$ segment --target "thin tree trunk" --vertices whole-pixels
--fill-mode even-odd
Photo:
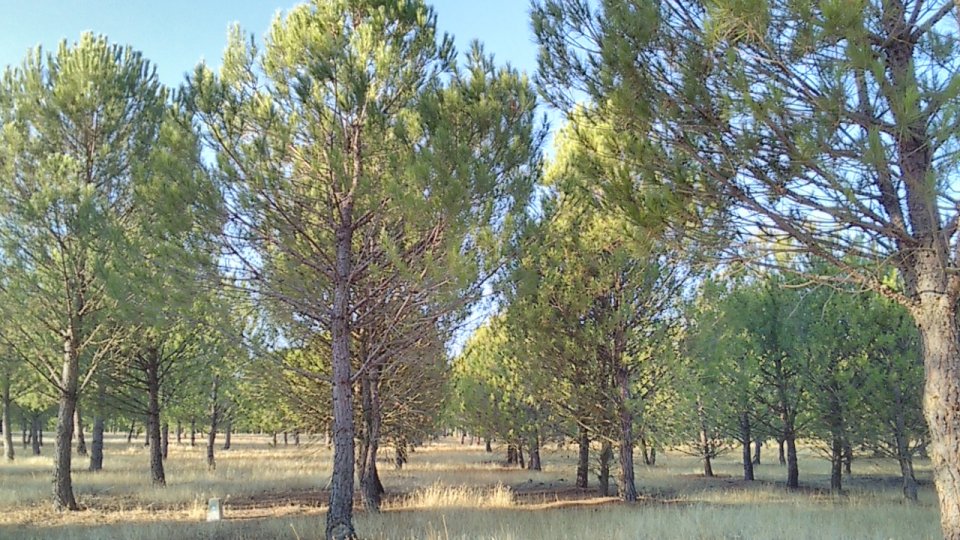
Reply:
[[[835,493],[842,493],[842,477],[843,455],[843,441],[834,433],[831,443],[831,491]]]
[[[89,471],[96,472],[102,470],[103,466],[104,452],[104,437],[105,421],[99,412],[94,417],[94,422],[92,434],[92,441],[89,466]]]
[[[516,464],[518,462],[517,455],[517,450],[515,444],[509,443],[507,447],[507,464],[510,465]]]
[[[74,432],[77,442],[76,449],[78,456],[87,456],[87,448],[83,430],[83,424],[80,404],[78,402],[75,409],[74,421],[75,423]]]
[[[190,447],[196,447],[196,422],[195,418],[191,418],[190,427]]]
[[[154,486],[162,487],[166,485],[163,461],[163,451],[161,444],[160,416],[161,414],[159,398],[160,391],[159,354],[156,349],[152,348],[145,352],[146,367],[145,372],[148,395],[148,405],[146,426],[147,430],[146,440],[150,448],[149,452],[151,479]]]
[[[540,471],[542,470],[540,450],[540,437],[539,430],[537,430],[532,438],[531,437],[528,464],[528,470]]]
[[[224,437],[224,441],[223,450],[230,450],[231,446],[232,430],[232,420],[227,420],[225,424]]]
[[[364,508],[372,512],[379,512],[382,499],[382,485],[379,480],[379,476],[376,463],[381,431],[381,419],[379,385],[379,371],[375,368],[370,368],[361,383],[363,416],[365,425],[365,443],[366,447],[363,453],[361,465],[360,486]]]
[[[589,433],[586,427],[580,425],[578,435],[578,460],[576,476],[576,487],[584,489],[588,487],[589,462],[590,446]]]
[[[176,441],[177,445],[181,445],[182,443],[182,436],[183,432],[181,419],[180,421],[178,418],[176,425]]]
[[[605,497],[609,496],[610,478],[610,464],[612,460],[612,446],[611,442],[604,440],[601,447],[601,451],[599,457],[599,467],[598,482],[601,496]]]
[[[285,431],[283,433],[283,439],[285,447],[288,446],[288,433],[289,432]]]
[[[161,432],[161,449],[162,459],[166,460],[168,458],[169,442],[169,422],[163,422]]]
[[[486,436],[485,441],[485,452],[490,453],[492,453],[492,445],[491,438]]]
[[[522,438],[521,443],[517,445],[517,457],[518,465],[521,469],[525,468],[525,460],[523,451]]]
[[[894,398],[895,415],[894,420],[894,438],[896,445],[897,458],[901,470],[903,495],[910,502],[918,502],[918,486],[914,473],[911,454],[908,447],[908,436],[906,430],[906,424],[902,392],[898,383],[894,382],[892,386]]]
[[[215,455],[215,445],[219,419],[219,398],[218,394],[219,388],[219,375],[215,375],[213,381],[211,395],[210,418],[210,429],[208,434],[207,451],[207,463],[208,469],[212,470],[216,468]]]
[[[53,504],[55,511],[74,510],[79,509],[73,494],[71,473],[74,414],[78,397],[79,373],[78,343],[80,338],[76,334],[76,321],[71,321],[70,328],[64,339],[63,368],[59,384],[59,404],[56,429],[55,448],[55,465],[53,487],[54,500]]]
[[[714,475],[711,461],[713,452],[712,443],[709,436],[706,414],[700,396],[697,396],[697,412],[700,430],[700,442],[703,464],[703,468],[704,476],[711,479]]]
[[[30,436],[30,440],[31,442],[33,455],[41,455],[41,443],[40,434],[42,431],[41,421],[39,416],[34,416],[32,420]]]
[[[91,438],[91,450],[88,470],[92,472],[102,471],[103,463],[105,420],[103,413],[103,405],[106,393],[104,381],[101,379],[97,385],[97,405],[94,411],[94,420]]]
[[[757,438],[754,442],[754,452],[752,464],[755,466],[761,465],[761,450],[763,443],[761,439]]]
[[[0,389],[2,401],[2,418],[0,418],[0,424],[2,424],[4,457],[6,461],[13,461],[15,457],[11,420],[10,380],[8,375],[4,374],[4,378],[2,382],[2,389]]]
[[[128,434],[127,441],[128,444],[132,443],[133,438],[135,434],[135,431],[136,421],[132,419]]]
[[[626,368],[622,364],[621,358],[616,375],[619,391],[618,413],[620,426],[620,442],[619,446],[620,472],[618,484],[618,495],[621,500],[627,502],[635,502],[638,496],[635,484],[635,479],[633,455],[634,444],[633,429],[633,415],[628,406],[630,397],[629,384],[629,375]]]
[[[743,473],[745,481],[752,481],[755,479],[753,462],[751,455],[751,446],[752,438],[750,418],[747,412],[740,413],[740,439],[742,446],[742,453]]]
[[[353,513],[353,502],[355,458],[354,439],[355,435],[350,342],[351,338],[350,319],[350,277],[353,271],[352,256],[353,227],[352,222],[352,201],[348,196],[340,208],[340,222],[335,234],[336,262],[331,331],[332,349],[331,359],[334,448],[333,467],[325,533],[327,540],[351,540],[356,538],[352,517]],[[355,173],[359,174],[359,148],[354,148]]]
[[[785,439],[778,439],[778,461],[781,466],[785,466],[787,463],[785,455]]]

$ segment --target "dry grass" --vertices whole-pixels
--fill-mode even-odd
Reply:
[[[920,505],[902,504],[895,462],[867,459],[856,459],[846,496],[829,495],[828,463],[810,448],[801,453],[801,479],[806,489],[791,493],[782,487],[783,467],[766,463],[757,469],[758,482],[739,481],[740,467],[732,454],[716,461],[717,478],[703,479],[697,459],[671,452],[661,456],[656,467],[637,466],[638,485],[645,498],[631,507],[572,487],[576,447],[553,448],[544,452],[544,471],[536,472],[504,468],[497,460],[502,453],[486,454],[480,446],[464,446],[447,439],[412,452],[408,466],[396,472],[386,458],[381,468],[381,477],[390,495],[381,514],[357,513],[357,529],[363,538],[389,539],[710,538],[937,538],[938,516],[927,463],[918,467],[923,483]],[[169,487],[160,490],[149,486],[147,450],[138,444],[127,445],[122,437],[109,438],[104,472],[86,473],[86,459],[75,458],[75,488],[84,512],[55,514],[48,508],[52,447],[39,457],[19,456],[13,464],[0,464],[0,538],[178,539],[183,538],[322,538],[325,487],[329,477],[329,451],[322,444],[269,448],[267,437],[237,436],[232,451],[218,451],[216,471],[206,471],[203,448],[173,445],[166,467]],[[213,524],[203,522],[207,498],[217,496],[225,501],[226,521]]]

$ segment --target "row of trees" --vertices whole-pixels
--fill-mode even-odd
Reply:
[[[533,2],[533,27],[541,52],[536,87],[515,69],[496,66],[477,44],[461,63],[430,8],[418,1],[315,0],[276,18],[261,48],[234,29],[218,73],[200,65],[173,96],[138,54],[90,35],[51,54],[33,51],[21,67],[7,70],[0,91],[0,312],[7,374],[26,366],[58,397],[56,506],[75,509],[69,475],[75,408],[81,393],[110,387],[111,366],[121,366],[123,394],[148,415],[155,440],[171,365],[245,357],[240,349],[255,350],[261,365],[213,369],[210,395],[219,395],[224,381],[269,373],[329,400],[329,408],[301,416],[329,426],[335,449],[328,538],[353,538],[352,495],[357,470],[366,505],[378,507],[376,460],[380,440],[417,420],[417,382],[439,380],[448,367],[440,352],[495,280],[504,283],[500,313],[453,365],[459,398],[491,409],[476,427],[534,450],[545,437],[544,418],[581,440],[602,440],[619,449],[621,496],[635,497],[632,447],[662,444],[694,425],[703,457],[714,453],[734,416],[743,448],[756,430],[784,440],[788,460],[795,437],[809,433],[828,443],[836,465],[854,444],[892,440],[906,475],[911,446],[924,439],[914,431],[911,341],[919,341],[924,367],[924,405],[945,536],[960,538],[960,423],[958,419],[957,232],[958,35],[952,1],[865,0],[854,9],[842,2],[710,0],[602,2],[547,0]],[[543,123],[536,116],[537,92],[567,117],[558,155],[538,198]],[[771,270],[758,279],[709,287],[701,259],[723,263],[732,259]],[[839,302],[797,276],[879,294]],[[900,392],[898,413],[862,397],[882,388]],[[871,435],[853,427],[891,422],[901,428]],[[737,396],[706,391],[735,377]],[[891,326],[886,334],[860,328],[870,317]],[[546,402],[529,399],[553,375]],[[482,404],[491,380],[505,396]],[[251,392],[270,396],[269,385],[251,384]],[[776,279],[803,293],[783,293]],[[242,303],[226,291],[248,292]],[[302,413],[305,401],[285,405]]]

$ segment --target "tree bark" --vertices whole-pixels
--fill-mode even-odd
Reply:
[[[752,462],[755,467],[761,465],[761,450],[763,443],[761,439],[757,438],[754,442],[754,453]]]
[[[6,461],[13,461],[15,457],[11,420],[11,411],[10,380],[8,375],[4,373],[4,378],[0,390],[2,401],[2,418],[0,418],[0,424],[2,424],[4,457]]]
[[[213,380],[211,394],[210,417],[210,429],[208,434],[207,451],[207,463],[208,469],[213,470],[216,468],[215,455],[215,445],[219,419],[219,375],[215,375]]]
[[[755,478],[753,462],[751,454],[751,446],[752,438],[750,418],[748,412],[741,412],[740,417],[740,440],[742,447],[743,477],[745,481],[754,481]]]
[[[224,437],[224,441],[223,450],[230,450],[231,446],[232,432],[232,420],[227,420],[225,424]]]
[[[335,235],[336,262],[331,331],[332,349],[331,361],[334,447],[333,466],[329,504],[326,521],[325,537],[329,540],[353,540],[356,536],[352,520],[354,481],[354,442],[355,430],[353,412],[353,392],[350,341],[351,337],[350,320],[350,282],[353,269],[352,258],[353,227],[352,220],[352,200],[348,196],[340,208],[340,222]],[[359,139],[354,150],[355,174],[359,174]]]
[[[633,415],[629,408],[630,393],[629,388],[629,374],[621,359],[616,371],[616,376],[619,392],[618,410],[620,434],[619,450],[620,472],[618,483],[618,495],[621,500],[627,502],[635,502],[638,496],[635,484],[635,479],[633,453],[634,447],[633,424]]]
[[[531,439],[529,444],[530,446],[529,457],[527,466],[528,470],[541,471],[542,469],[540,451],[540,440],[539,429]]]
[[[785,439],[778,439],[778,460],[780,465],[783,466],[787,464],[785,453]]]
[[[161,431],[161,449],[162,459],[165,460],[168,458],[169,442],[169,423],[163,421]]]
[[[105,400],[105,383],[101,380],[97,387],[97,405],[94,411],[94,420],[91,438],[91,448],[89,465],[88,470],[92,472],[102,471],[103,463],[105,420],[103,413],[103,404]]]
[[[37,456],[41,455],[41,442],[40,433],[42,433],[41,419],[38,414],[32,418],[30,436],[30,440],[32,448],[32,453]]]
[[[76,333],[76,322],[71,322],[69,329],[64,337],[63,363],[61,376],[59,382],[59,404],[56,429],[55,448],[55,466],[53,486],[53,506],[56,511],[74,511],[79,509],[73,493],[71,472],[74,413],[78,397],[79,371],[78,337]]]
[[[787,455],[787,467],[788,471],[787,480],[787,487],[792,489],[799,488],[799,474],[798,461],[795,435],[791,434],[785,439]]]
[[[957,328],[957,313],[955,307],[955,299],[927,293],[921,295],[920,307],[914,311],[920,333],[925,369],[924,413],[930,430],[930,456],[933,462],[934,478],[938,493],[942,531],[945,538],[960,539],[960,333]]]
[[[365,434],[364,441],[366,446],[363,453],[361,465],[360,484],[361,494],[365,510],[379,513],[382,500],[383,487],[380,481],[377,466],[377,456],[381,431],[381,408],[379,389],[379,370],[371,367],[361,382]]]
[[[163,461],[163,450],[161,446],[161,437],[160,420],[161,408],[159,398],[160,389],[159,354],[156,349],[151,348],[145,352],[145,375],[148,394],[148,404],[146,425],[147,429],[147,440],[149,447],[149,453],[151,480],[154,486],[162,487],[166,485]]]
[[[612,458],[612,444],[608,441],[604,440],[602,444],[599,459],[599,467],[598,482],[601,496],[605,497],[609,495],[610,479],[610,465]]]
[[[580,425],[578,435],[578,460],[576,476],[576,487],[584,489],[588,487],[589,462],[590,446],[589,433],[586,427]]]
[[[83,424],[80,404],[78,402],[75,409],[74,420],[75,425],[74,428],[74,433],[77,441],[76,448],[77,454],[80,456],[87,456],[88,453],[85,439],[83,431]]]

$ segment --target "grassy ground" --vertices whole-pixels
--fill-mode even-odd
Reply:
[[[661,456],[656,467],[637,466],[637,479],[644,500],[632,507],[573,488],[576,447],[545,450],[542,473],[501,467],[501,451],[487,455],[480,446],[463,446],[451,438],[411,453],[409,465],[397,472],[386,458],[381,467],[383,481],[390,495],[381,514],[356,513],[357,529],[362,538],[436,539],[677,538],[938,538],[938,515],[926,463],[920,463],[921,503],[915,506],[901,502],[895,462],[858,458],[844,497],[828,494],[828,463],[811,450],[800,453],[801,478],[805,489],[791,493],[782,487],[785,469],[767,460],[757,471],[759,482],[745,483],[737,479],[741,469],[732,453],[714,465],[718,478],[703,479],[697,459],[671,452]],[[49,509],[52,444],[38,458],[21,453],[13,464],[0,463],[0,538],[186,539],[191,538],[322,538],[325,488],[329,473],[329,451],[320,443],[306,442],[300,447],[269,448],[267,437],[235,437],[233,450],[218,451],[216,471],[206,471],[204,448],[172,445],[166,467],[169,487],[161,489],[150,487],[147,450],[138,444],[128,446],[122,437],[108,439],[104,472],[86,473],[86,458],[75,458],[74,485],[83,512],[56,514]],[[220,496],[225,502],[225,521],[218,523],[203,523],[207,498]]]

